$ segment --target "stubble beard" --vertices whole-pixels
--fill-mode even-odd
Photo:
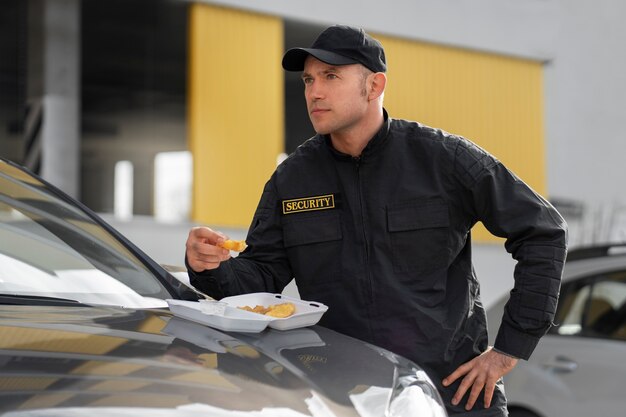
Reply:
[[[365,69],[362,73],[361,85],[360,96],[363,97],[367,97],[368,94],[367,89],[367,77],[371,74],[371,70]],[[332,127],[327,129],[323,130],[317,127],[311,116],[310,119],[313,127],[317,134],[323,135],[327,135],[333,132]]]

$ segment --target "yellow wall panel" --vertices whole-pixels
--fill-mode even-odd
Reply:
[[[207,5],[195,4],[190,7],[188,110],[189,145],[194,161],[194,176],[192,216],[195,221],[221,226],[248,227],[265,183],[275,168],[277,155],[283,151],[284,143],[284,79],[281,64],[283,49],[283,24],[278,18]]]
[[[375,35],[385,46],[388,65],[388,81],[385,97],[385,106],[392,117],[410,119],[466,137],[493,154],[540,194],[546,194],[543,111],[543,72],[541,63],[532,61]],[[474,241],[496,241],[482,226],[474,229]]]

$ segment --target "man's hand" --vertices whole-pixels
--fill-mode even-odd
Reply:
[[[467,410],[471,410],[483,389],[484,389],[484,404],[486,409],[490,406],[496,382],[503,376],[508,373],[516,366],[518,359],[503,354],[495,351],[490,347],[480,355],[460,366],[451,374],[443,380],[443,385],[448,386],[461,377],[463,378],[459,387],[452,400],[452,405],[457,405],[471,386],[471,390],[465,408]]]
[[[230,251],[215,245],[227,239],[222,233],[214,231],[207,227],[195,227],[190,230],[186,244],[186,255],[188,264],[194,272],[200,272],[217,268],[221,262],[230,258]]]

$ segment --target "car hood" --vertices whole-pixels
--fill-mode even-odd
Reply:
[[[269,329],[257,334],[225,332],[176,317],[166,310],[135,310],[107,307],[0,306],[0,416],[158,416],[298,416],[369,416],[384,414],[394,401],[404,401],[403,408],[425,411],[427,415],[444,415],[438,395],[421,369],[414,364],[389,352],[318,326],[282,331]]]

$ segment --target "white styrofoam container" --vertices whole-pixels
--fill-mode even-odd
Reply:
[[[224,309],[220,313],[219,309],[207,309],[203,302],[188,301],[171,299],[167,299],[170,310],[176,316],[222,330],[228,331],[247,332],[256,333],[265,329],[271,320],[271,317],[266,316],[259,314],[250,312],[226,305]]]
[[[325,304],[307,301],[283,295],[263,292],[226,297],[217,302],[205,300],[199,302],[170,299],[166,300],[171,312],[176,316],[225,331],[230,331],[256,333],[260,332],[268,326],[280,330],[285,330],[315,325],[329,308]],[[290,301],[295,307],[295,312],[292,316],[285,318],[277,318],[244,310],[237,307],[262,305],[266,307],[275,304],[285,303]]]
[[[307,301],[296,298],[283,295],[265,292],[258,292],[222,298],[220,301],[225,303],[230,307],[235,308],[245,306],[253,307],[257,305],[262,305],[266,307],[270,305],[290,302],[294,304],[295,308],[295,312],[292,316],[285,318],[277,318],[271,317],[268,326],[275,329],[282,330],[286,330],[301,327],[311,326],[317,323],[328,309],[327,305],[317,302]],[[263,315],[256,313],[251,313],[262,317]]]

